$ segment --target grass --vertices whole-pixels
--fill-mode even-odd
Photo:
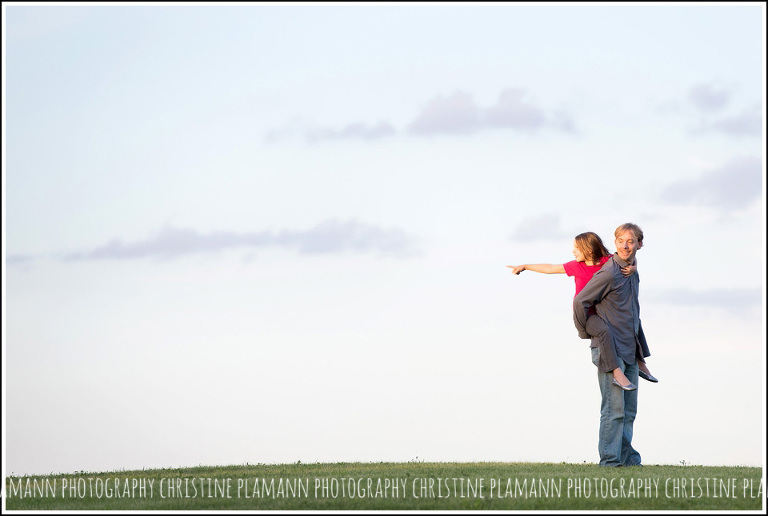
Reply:
[[[592,464],[510,463],[369,463],[299,464],[206,467],[11,477],[5,479],[6,510],[435,510],[561,510],[578,511],[601,510],[702,510],[761,511],[765,497],[761,468],[751,467],[670,466],[664,465],[629,468],[602,468]]]

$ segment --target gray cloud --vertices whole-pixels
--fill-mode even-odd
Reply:
[[[274,129],[267,133],[264,138],[266,143],[273,143],[283,140],[298,138],[304,139],[308,143],[314,143],[333,140],[359,140],[372,141],[395,135],[397,131],[389,122],[381,121],[376,124],[370,125],[362,123],[351,123],[340,129],[324,127],[316,127],[304,122],[299,119],[295,119],[282,128]]]
[[[717,111],[725,107],[728,102],[730,97],[730,93],[723,89],[717,89],[709,84],[700,84],[692,87],[689,91],[688,98],[696,107],[705,112],[712,112]]]
[[[572,116],[568,113],[562,110],[558,110],[554,112],[550,120],[550,124],[551,126],[564,132],[577,134],[578,130]]]
[[[733,159],[720,167],[702,174],[699,178],[679,182],[668,185],[660,194],[660,200],[667,203],[709,206],[721,209],[731,209],[743,207],[760,198],[762,194],[762,160],[753,156]]]
[[[561,228],[559,215],[555,213],[546,213],[541,215],[523,220],[520,223],[511,235],[511,239],[515,241],[526,242],[538,240],[559,240],[570,237],[575,236],[575,234],[568,233]]]
[[[514,88],[509,88],[501,92],[498,102],[496,105],[486,110],[486,120],[488,125],[494,127],[502,127],[520,129],[537,129],[545,125],[547,121],[546,117],[543,111],[537,107],[525,102],[524,99],[526,93],[524,89]]]
[[[725,88],[717,87],[711,84],[699,84],[694,86],[689,90],[687,100],[671,100],[658,105],[657,112],[664,114],[678,114],[686,117],[696,125],[691,126],[688,131],[693,135],[699,135],[707,133],[721,133],[735,138],[748,137],[762,137],[763,115],[762,107],[759,102],[745,108],[740,112],[722,112],[731,104],[732,92]]]
[[[762,110],[759,104],[745,108],[741,113],[731,114],[722,114],[713,119],[714,114],[723,110],[730,103],[731,92],[726,89],[717,87],[710,84],[699,84],[692,87],[689,91],[688,99],[692,105],[696,107],[703,116],[697,127],[690,130],[694,134],[717,132],[736,137],[762,136]]]
[[[746,109],[741,113],[733,116],[729,116],[714,120],[705,127],[705,130],[720,132],[733,136],[762,136],[763,121],[762,116],[762,111],[759,105],[754,106]]]
[[[762,290],[758,288],[718,288],[701,291],[696,291],[685,288],[657,290],[648,290],[643,295],[645,301],[662,303],[679,306],[694,306],[720,308],[739,313],[749,309],[760,307],[762,302]]]
[[[550,113],[535,105],[528,97],[527,90],[520,88],[507,88],[501,92],[496,104],[486,108],[477,105],[470,94],[460,91],[447,96],[438,95],[425,104],[411,123],[407,125],[406,132],[417,135],[452,134],[466,135],[485,129],[509,129],[530,132],[547,128],[570,133],[577,133],[576,127],[571,115],[561,110],[556,110]],[[366,124],[361,122],[351,123],[340,129],[325,127],[313,127],[300,119],[296,118],[283,127],[269,131],[264,138],[267,143],[299,137],[310,143],[338,140],[359,140],[372,141],[396,135],[400,132],[387,121],[381,121],[376,124]]]
[[[373,126],[368,126],[362,123],[353,123],[340,130],[332,129],[310,129],[305,132],[305,139],[309,142],[313,143],[318,141],[327,140],[352,139],[374,140],[394,135],[396,131],[388,122],[383,121]]]
[[[105,245],[84,253],[76,253],[66,256],[65,260],[96,260],[152,258],[169,259],[195,253],[214,252],[243,247],[257,248],[278,247],[293,249],[302,254],[353,252],[360,253],[374,252],[383,255],[406,257],[415,253],[415,239],[399,229],[387,230],[376,226],[353,221],[341,222],[330,220],[304,231],[283,230],[278,232],[267,231],[238,233],[218,230],[205,235],[191,229],[165,228],[155,236],[146,240],[130,243],[114,240]]]
[[[519,88],[507,88],[501,92],[497,103],[489,108],[479,108],[468,93],[458,91],[449,97],[439,96],[428,102],[408,128],[411,133],[422,135],[439,134],[469,134],[481,129],[511,129],[527,131],[533,131],[544,128],[553,128],[567,132],[575,132],[575,124],[568,113],[560,112],[549,115],[526,98],[527,94],[526,90]]]
[[[281,127],[272,129],[264,135],[264,141],[267,143],[274,143],[283,140],[290,139],[305,132],[304,126],[305,122],[301,119],[297,117],[289,121]]]
[[[459,91],[448,97],[439,96],[434,98],[425,105],[422,111],[409,126],[409,130],[413,133],[418,134],[452,133],[457,134],[473,132],[478,127],[480,120],[480,110],[476,105],[469,94]]]
[[[32,263],[35,259],[35,257],[31,255],[10,254],[5,257],[5,261],[8,266],[24,265]]]

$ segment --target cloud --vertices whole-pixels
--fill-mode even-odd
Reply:
[[[330,220],[304,231],[283,230],[279,232],[266,231],[245,233],[218,231],[202,234],[192,229],[165,228],[152,238],[132,243],[124,243],[120,240],[113,240],[102,246],[87,252],[70,254],[64,258],[69,261],[90,260],[119,260],[148,258],[171,259],[190,254],[206,252],[219,252],[228,249],[246,247],[256,248],[278,247],[293,249],[302,254],[337,253],[349,251],[359,253],[373,252],[383,255],[406,257],[414,254],[416,242],[413,237],[398,229],[388,230],[376,226],[353,221],[341,222]]]
[[[708,127],[705,126],[704,130],[708,130],[720,132],[733,136],[762,136],[763,121],[762,116],[762,112],[759,105],[745,109],[742,113],[714,120],[708,124]]]
[[[686,117],[697,125],[688,128],[691,135],[699,135],[707,133],[721,133],[735,138],[748,137],[763,137],[763,111],[759,102],[745,108],[740,112],[723,113],[731,102],[732,92],[724,88],[719,88],[710,84],[697,84],[689,89],[687,100],[671,100],[658,105],[657,112],[664,114],[677,114]]]
[[[698,178],[682,181],[668,185],[660,194],[660,201],[669,203],[707,206],[720,209],[737,209],[748,205],[762,196],[762,162],[760,158],[754,157],[741,157],[732,160],[719,167],[704,173]]]
[[[467,135],[482,130],[508,129],[531,132],[547,128],[570,133],[577,133],[576,127],[571,115],[561,110],[548,113],[531,101],[526,90],[521,88],[507,88],[501,92],[496,104],[485,108],[478,106],[469,93],[458,91],[449,96],[439,95],[427,102],[413,120],[407,126],[405,132],[415,135],[425,136],[439,134]],[[297,117],[283,127],[271,130],[264,137],[265,142],[270,143],[298,137],[309,143],[315,143],[336,140],[359,140],[372,141],[396,135],[400,132],[387,121],[381,121],[375,124],[368,124],[361,122],[350,123],[342,128],[314,127]]]
[[[537,107],[525,102],[524,99],[526,93],[524,89],[514,88],[509,88],[501,92],[498,103],[485,111],[487,125],[494,127],[502,127],[520,129],[537,129],[546,124],[547,120],[543,111]]]
[[[712,112],[717,111],[725,107],[728,102],[730,97],[730,93],[723,89],[717,89],[711,85],[707,84],[699,84],[692,87],[689,91],[688,99],[699,109],[705,112]]]
[[[459,91],[448,97],[439,96],[434,98],[425,105],[422,111],[409,126],[411,133],[423,135],[441,133],[457,134],[474,132],[479,125],[480,119],[480,110],[476,105],[469,94]]]
[[[324,127],[316,127],[297,118],[288,123],[284,127],[271,130],[264,137],[265,143],[273,143],[283,140],[292,139],[298,137],[309,143],[314,143],[332,140],[359,140],[372,141],[395,135],[397,131],[388,121],[382,121],[370,125],[359,122],[351,123],[340,129]]]
[[[679,289],[649,290],[642,295],[649,301],[679,306],[686,306],[720,308],[739,313],[752,308],[760,307],[762,302],[762,290],[758,288],[718,288],[701,291],[696,291],[686,288],[677,288]]]
[[[559,240],[570,237],[575,235],[563,230],[560,225],[560,215],[553,213],[546,213],[539,216],[526,219],[519,224],[511,236],[511,240],[525,242],[540,240]]]
[[[411,133],[420,135],[443,134],[468,134],[483,129],[511,129],[525,131],[533,131],[544,128],[553,128],[567,132],[575,132],[575,125],[570,115],[564,112],[556,112],[550,115],[527,99],[527,91],[521,88],[507,88],[500,93],[497,103],[485,109],[476,105],[469,93],[458,91],[449,97],[439,96],[429,101],[408,128]]]
[[[355,139],[374,140],[393,135],[397,131],[387,122],[382,121],[377,124],[372,126],[368,126],[362,123],[353,123],[340,130],[332,129],[310,129],[305,132],[305,139],[311,143],[324,140]]]
[[[31,263],[35,260],[35,256],[29,255],[12,254],[6,256],[5,259],[6,265],[9,266],[26,265]]]
[[[690,130],[694,134],[717,132],[736,137],[762,136],[762,110],[759,104],[747,107],[741,113],[721,115],[715,119],[713,115],[717,112],[721,112],[730,103],[731,93],[726,89],[716,87],[710,84],[699,84],[694,86],[689,90],[688,99],[693,106],[703,115],[703,119],[699,122],[699,126]]]

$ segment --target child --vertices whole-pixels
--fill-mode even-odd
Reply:
[[[575,295],[579,293],[592,277],[612,256],[609,252],[598,235],[592,232],[588,232],[575,236],[573,254],[576,260],[562,264],[529,264],[514,266],[508,266],[516,276],[525,269],[545,274],[564,273],[574,277],[576,290]],[[601,355],[614,376],[613,383],[624,390],[633,390],[638,387],[630,382],[618,365],[615,349],[610,339],[597,339]],[[643,359],[638,359],[639,376],[654,383],[659,381],[651,375]],[[636,272],[636,262],[622,269],[623,276],[628,276]],[[593,306],[590,310],[590,315],[597,315]],[[641,239],[638,246],[642,246]]]

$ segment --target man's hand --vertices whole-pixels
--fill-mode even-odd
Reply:
[[[515,275],[519,275],[524,269],[525,271],[525,265],[519,265],[515,266],[511,265],[506,266],[512,269],[512,271]]]
[[[630,276],[635,273],[637,269],[637,265],[629,265],[621,268],[622,274],[625,278],[626,277]]]

